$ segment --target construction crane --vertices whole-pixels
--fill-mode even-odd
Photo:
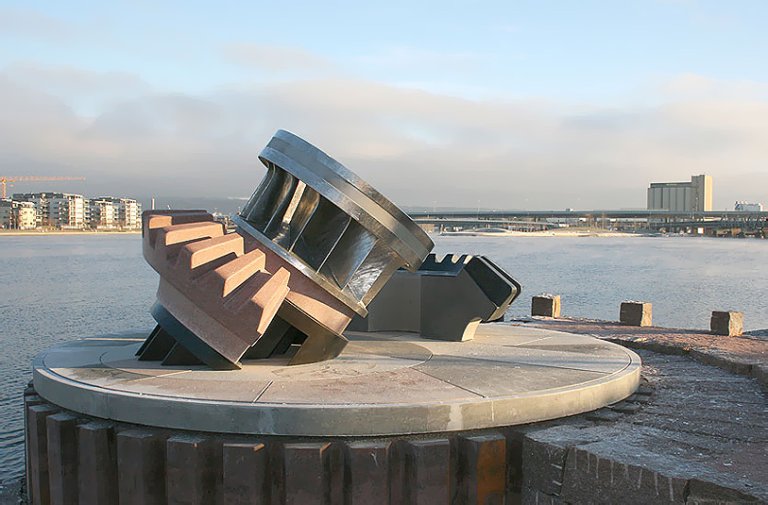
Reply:
[[[49,176],[0,176],[0,182],[2,198],[3,199],[7,198],[6,187],[8,183],[19,182],[33,182],[56,181],[82,181],[86,179],[83,177]]]

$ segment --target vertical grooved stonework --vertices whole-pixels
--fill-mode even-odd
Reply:
[[[466,504],[503,505],[505,499],[506,479],[506,440],[501,434],[493,433],[481,435],[459,437],[459,468],[460,504]]]
[[[77,416],[62,412],[48,416],[46,420],[47,428],[50,501],[52,505],[76,505],[78,501],[78,469]]]
[[[286,443],[283,448],[283,455],[284,501],[285,505],[325,505],[329,500],[330,490],[327,475],[327,458],[331,443]]]
[[[25,438],[25,486],[27,494],[27,498],[30,503],[32,502],[32,471],[30,466],[32,459],[30,452],[29,412],[30,407],[43,404],[46,402],[41,397],[36,394],[32,388],[28,388],[24,393],[24,424],[27,435]]]
[[[78,473],[79,503],[83,505],[96,505],[114,503],[118,503],[117,470],[117,462],[114,426],[110,423],[95,421],[78,426],[78,447],[79,469]]]
[[[416,440],[408,442],[408,452],[406,458],[406,490],[409,505],[448,505],[450,501],[450,441],[446,438],[436,439]]]
[[[222,449],[223,497],[223,503],[230,505],[267,505],[270,500],[270,484],[268,451],[263,443],[257,442],[225,442]]]
[[[56,407],[48,404],[30,406],[27,415],[27,437],[30,455],[29,471],[31,472],[31,480],[30,496],[32,505],[50,505],[50,494],[48,460],[48,447],[46,419],[60,410]]]
[[[212,440],[206,437],[193,435],[174,435],[166,441],[166,492],[168,505],[206,505],[214,503],[216,492],[216,477],[219,465],[215,464]]]
[[[165,483],[165,476],[166,472],[164,444],[162,439],[149,430],[129,430],[118,433],[117,438],[118,480],[119,500],[121,504],[125,503],[133,505],[161,505],[166,502]]]
[[[389,482],[390,478],[389,465],[389,455],[390,441],[378,441],[376,442],[351,442],[346,445],[345,478],[345,505],[388,505],[390,501],[390,495]]]

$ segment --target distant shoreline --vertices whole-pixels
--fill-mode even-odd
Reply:
[[[0,230],[0,237],[5,236],[42,236],[65,235],[107,235],[130,234],[140,234],[142,230],[136,230],[116,231],[118,230],[102,231],[68,230],[49,231],[27,230]]]

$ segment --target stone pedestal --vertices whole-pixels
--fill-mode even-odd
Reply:
[[[621,302],[620,311],[620,322],[627,325],[644,327],[647,326],[652,326],[652,304],[648,302],[630,301]]]
[[[711,332],[716,335],[733,336],[741,336],[743,332],[743,313],[736,311],[713,311],[711,316],[710,325]]]
[[[531,314],[533,316],[540,316],[556,318],[560,318],[561,308],[561,300],[560,295],[555,295],[543,294],[532,297]]]
[[[264,503],[281,504],[502,503],[516,492],[508,476],[519,458],[508,451],[516,447],[513,426],[562,417],[593,410],[626,398],[638,387],[641,361],[632,351],[591,337],[503,324],[482,324],[472,342],[431,341],[408,333],[347,333],[350,343],[337,359],[286,368],[289,357],[244,361],[242,370],[223,372],[200,366],[165,367],[134,357],[144,335],[87,339],[58,346],[37,356],[34,363],[34,389],[25,395],[32,503],[64,503],[213,504]]]

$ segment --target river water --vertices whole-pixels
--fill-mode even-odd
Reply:
[[[672,327],[707,328],[711,310],[743,310],[747,329],[768,329],[768,274],[763,264],[768,252],[768,240],[665,237],[604,238],[596,237],[437,237],[435,251],[442,254],[457,252],[487,255],[523,284],[524,294],[510,309],[509,316],[529,315],[531,295],[547,292],[562,295],[563,315],[617,320],[620,301],[629,299],[653,302],[654,324]],[[30,361],[36,353],[54,344],[84,336],[132,330],[149,330],[154,325],[148,310],[153,302],[158,277],[142,259],[139,235],[54,235],[50,236],[0,236],[0,484],[16,479],[22,475],[23,443],[21,394],[30,377]]]

